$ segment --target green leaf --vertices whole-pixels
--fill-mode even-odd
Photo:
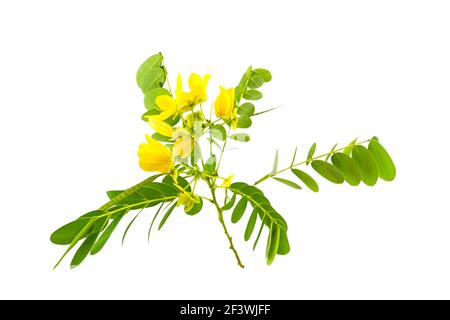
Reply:
[[[103,232],[97,240],[93,246],[90,252],[91,255],[94,255],[100,251],[104,246],[109,239],[115,229],[123,217],[126,213],[126,212],[123,213],[115,217],[114,219]]]
[[[128,206],[133,205],[133,210],[142,208],[151,207],[156,205],[162,202],[170,201],[178,195],[178,190],[172,185],[168,185],[157,182],[149,182],[145,185],[144,185],[137,189],[133,190],[134,192],[130,194],[123,196],[121,195],[125,191],[120,190],[108,191],[107,194],[109,198],[113,201],[115,205],[120,206]],[[162,175],[156,175],[151,178],[157,177]]]
[[[254,208],[258,208],[260,214],[266,217],[264,221],[269,225],[269,222],[273,222],[280,226],[283,230],[287,230],[287,223],[283,218],[271,205],[268,199],[264,196],[263,192],[254,186],[249,186],[248,184],[240,182],[236,182],[231,185],[229,189],[235,193],[242,196],[243,198],[247,198],[250,203]]]
[[[306,165],[307,165],[311,162],[313,157],[316,150],[316,143],[313,143],[308,152],[307,157]]]
[[[297,147],[296,147],[293,155],[291,163],[291,167],[294,166],[295,161],[297,153]]]
[[[156,132],[152,134],[152,138],[158,141],[163,142],[171,142],[171,139],[170,138],[160,134]]]
[[[338,144],[337,142],[332,148],[328,154],[327,155],[325,159],[325,161],[328,161],[330,157],[333,153]]]
[[[78,242],[79,241],[83,238],[87,236],[92,227],[94,223],[94,219],[91,219],[79,232],[72,241],[69,246],[61,257],[58,261],[54,266],[53,269],[56,269],[65,257]]]
[[[166,78],[166,74],[163,68],[159,67],[154,67],[150,69],[143,76],[141,80],[141,88],[142,92],[146,95],[148,93],[153,89],[160,87],[164,84]]]
[[[141,115],[141,119],[145,122],[148,123],[148,118],[149,116],[158,115],[160,114],[160,111],[155,107],[146,111],[146,112]]]
[[[248,117],[253,115],[255,111],[255,107],[252,103],[248,102],[247,102],[243,104],[238,108],[237,113],[242,116],[246,116]]]
[[[350,154],[355,146],[357,141],[357,138],[355,139],[349,143],[350,144],[346,146],[343,151],[344,154],[350,155]]]
[[[360,168],[361,172],[362,180],[366,185],[371,186],[375,185],[378,179],[378,170],[377,163],[372,153],[368,151],[365,147],[358,145],[353,148],[352,153],[352,158],[356,161]]]
[[[122,239],[122,246],[123,246],[126,236],[131,227],[137,218],[140,214],[142,212],[143,208],[142,208],[129,223],[126,228],[123,234]]]
[[[267,224],[264,222],[265,216],[263,216],[262,222],[259,229],[257,236],[253,245],[253,251],[255,250],[258,243],[261,235],[262,233],[263,227]]]
[[[361,172],[357,163],[349,156],[343,153],[335,153],[331,158],[332,163],[340,170],[344,177],[346,182],[353,186],[358,186],[361,181]]]
[[[178,123],[180,119],[180,115],[176,115],[178,116],[170,117],[169,118],[164,120],[164,122],[168,123],[169,125],[174,126]]]
[[[187,180],[184,178],[180,176],[178,176],[177,179],[177,183],[180,187],[189,192],[191,191],[191,188]],[[171,175],[166,175],[163,179],[162,181],[163,183],[171,186],[176,189],[176,188],[174,185],[175,183]]]
[[[91,222],[92,218],[100,215],[105,214],[105,211],[100,210],[96,210],[86,214],[71,222],[61,227],[52,233],[50,239],[52,243],[59,245],[68,245],[72,243],[72,242],[80,232],[87,224]],[[90,232],[85,232],[87,236]]]
[[[275,174],[278,170],[279,155],[278,150],[277,150],[275,155],[273,167],[271,174]]]
[[[252,73],[252,66],[249,66],[244,74],[241,79],[238,86],[236,87],[235,92],[235,98],[237,103],[239,103],[242,97],[242,96],[246,90]]]
[[[82,263],[89,253],[94,244],[95,243],[99,233],[95,233],[88,236],[76,252],[71,262],[71,268],[75,268],[76,267]]]
[[[242,116],[238,118],[237,127],[238,128],[248,128],[252,125],[252,121],[249,117],[243,116]]]
[[[271,81],[272,77],[272,76],[269,70],[261,68],[259,68],[254,70],[253,70],[252,74],[260,76],[266,82],[267,82]]]
[[[237,133],[229,136],[231,139],[242,142],[246,142],[250,141],[250,135],[249,135],[245,133]]]
[[[331,164],[322,160],[316,160],[311,162],[311,164],[314,170],[318,173],[323,177],[331,182],[338,184],[340,184],[344,182],[344,177],[338,168],[337,168]]]
[[[257,90],[248,90],[243,94],[244,99],[249,100],[258,100],[262,98],[263,96],[261,92]]]
[[[244,198],[244,197],[240,199],[237,204],[233,211],[231,218],[232,223],[237,223],[242,217],[246,209],[248,201],[247,202],[247,198]]]
[[[319,187],[317,183],[310,175],[303,171],[298,169],[292,169],[292,171],[308,188],[314,192],[318,192],[319,191]]]
[[[121,206],[126,206],[133,205],[133,209],[139,209],[148,206],[155,205],[159,202],[155,202],[151,204],[147,204],[135,205],[137,204],[145,201],[146,200],[144,196],[140,194],[136,191],[125,198],[117,202],[116,205]],[[115,198],[123,192],[122,190],[115,190],[111,191],[107,191],[107,194],[110,199],[114,199]]]
[[[234,192],[232,197],[221,209],[224,211],[231,209],[234,205],[236,199],[236,195]]]
[[[253,232],[257,219],[258,213],[258,209],[254,208],[256,209],[253,209],[252,213],[248,221],[245,232],[244,237],[245,241],[248,241],[250,238]]]
[[[372,139],[369,144],[368,149],[374,157],[376,161],[380,178],[386,181],[391,181],[395,179],[396,173],[396,168],[394,163],[390,156],[383,146],[375,139]]]
[[[206,162],[204,168],[207,173],[211,174],[211,175],[215,173],[217,160],[215,155],[212,155]]]
[[[142,88],[142,83],[145,76],[152,68],[159,67],[162,65],[163,57],[161,53],[157,53],[148,58],[139,68],[136,75],[136,79],[138,86]]]
[[[262,86],[264,83],[265,82],[263,78],[260,76],[256,74],[254,75],[252,75],[248,84],[248,87],[252,89],[256,89]]]
[[[195,215],[200,212],[203,206],[203,199],[201,198],[199,198],[199,202],[195,203],[193,207],[188,211],[185,210],[185,213],[192,216]]]
[[[153,218],[149,227],[149,228],[147,235],[147,239],[149,243],[150,239],[151,232],[153,228],[154,223],[156,220],[163,207],[164,203],[161,203],[161,204],[153,217]],[[168,205],[170,205],[169,203]]]
[[[290,251],[290,245],[288,239],[287,234],[284,230],[280,230],[280,234],[278,250],[277,253],[280,255],[285,255],[289,253]]]
[[[163,181],[162,183],[160,182],[153,182],[146,185],[138,191],[147,199],[153,199],[169,197],[175,197],[177,196],[179,192],[177,188],[173,185],[172,184],[168,184]]]
[[[160,222],[159,227],[158,225],[158,230],[160,230],[163,226],[167,220],[168,218],[171,214],[176,206],[176,201],[168,210],[163,217]]]
[[[158,87],[156,88],[151,90],[145,95],[144,100],[144,104],[147,109],[152,110],[150,109],[155,109],[160,113],[156,106],[156,104],[155,100],[158,96],[165,95],[170,95],[169,91],[164,88]]]
[[[272,264],[275,258],[278,251],[280,236],[280,229],[277,224],[272,224],[271,226],[267,244],[266,255],[266,261],[268,265]]]
[[[210,129],[211,131],[212,136],[219,140],[224,141],[226,138],[226,131],[223,125],[215,125]]]
[[[280,182],[286,185],[295,189],[302,189],[299,185],[292,181],[286,179],[275,177],[272,178],[275,179],[275,180]]]

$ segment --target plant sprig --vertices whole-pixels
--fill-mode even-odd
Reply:
[[[271,179],[295,189],[302,189],[300,183],[315,192],[319,192],[319,184],[311,175],[297,168],[302,165],[309,166],[326,180],[338,184],[346,182],[354,187],[362,182],[372,187],[380,178],[389,182],[395,178],[396,170],[392,159],[376,137],[359,142],[355,139],[344,147],[333,146],[330,151],[316,156],[316,142],[310,147],[305,159],[297,162],[298,154],[296,147],[289,166],[279,169],[280,155],[276,151],[272,171],[259,179],[253,185],[243,182],[233,182],[233,174],[222,174],[221,167],[225,151],[229,143],[250,141],[250,135],[244,130],[252,126],[254,116],[265,114],[277,108],[258,111],[254,103],[264,96],[259,89],[273,78],[267,69],[248,67],[237,86],[229,88],[220,87],[220,91],[206,116],[204,112],[210,75],[201,76],[194,73],[189,78],[189,91],[183,90],[182,79],[179,75],[174,89],[169,84],[167,71],[162,54],[158,53],[147,59],[138,69],[136,80],[144,95],[144,105],[147,109],[141,118],[153,128],[154,133],[146,138],[147,142],[140,145],[138,152],[140,166],[145,171],[158,173],[127,189],[108,191],[109,201],[95,210],[83,215],[53,232],[50,239],[55,244],[68,246],[54,268],[80,243],[71,261],[71,268],[80,265],[87,256],[100,252],[118,226],[130,212],[138,210],[125,229],[123,239],[140,213],[156,208],[147,233],[148,240],[154,225],[159,219],[158,230],[166,228],[173,216],[182,208],[187,215],[194,216],[203,210],[204,202],[213,206],[238,266],[244,267],[226,223],[229,218],[233,224],[241,221],[246,213],[250,211],[243,239],[248,242],[255,233],[253,251],[262,237],[263,231],[267,229],[266,261],[270,266],[277,255],[284,255],[290,252],[287,222],[273,206],[267,196],[256,186],[267,180]],[[198,194],[196,186],[203,182],[208,188],[210,195]],[[293,181],[281,176],[289,172],[300,181]],[[203,157],[202,150],[209,150],[207,158]]]

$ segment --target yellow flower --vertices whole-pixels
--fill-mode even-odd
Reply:
[[[164,120],[172,116],[175,116],[178,112],[179,111],[177,101],[172,97],[168,95],[160,95],[155,98],[155,102],[158,108],[161,112],[159,116],[161,120]]]
[[[180,105],[180,109],[182,112],[190,110],[194,106],[207,100],[206,87],[210,79],[210,75],[206,74],[202,79],[200,75],[193,73],[189,76],[188,85],[189,83],[190,92],[184,92],[182,88],[182,80],[181,75],[178,75],[177,80],[177,84],[175,92],[178,104]]]
[[[192,209],[195,203],[193,197],[190,193],[183,191],[181,191],[179,197],[177,201],[177,206],[183,205],[184,207],[185,205],[185,211],[188,211]]]
[[[233,179],[234,175],[231,175],[229,176],[225,179],[224,180],[222,186],[228,188],[229,188],[232,182],[232,177]]]
[[[234,109],[235,97],[234,88],[225,89],[225,88],[221,86],[220,89],[220,94],[218,95],[214,104],[215,112],[216,116],[225,119],[229,119],[233,118],[234,114]]]
[[[190,156],[192,152],[194,145],[194,140],[191,136],[187,137],[186,136],[182,136],[177,139],[172,149],[173,155],[174,157],[179,156],[183,158]]]
[[[174,166],[171,153],[169,149],[159,142],[146,135],[147,142],[140,145],[138,150],[139,162],[140,167],[145,171],[155,171],[163,173],[167,173],[171,171]]]
[[[150,126],[158,133],[164,136],[168,137],[172,137],[172,136],[174,132],[173,128],[167,123],[162,120],[161,121],[161,117],[156,115],[157,116],[150,116],[147,118]]]
[[[178,199],[177,202],[177,206],[183,205],[184,207],[185,212],[189,212],[194,206],[195,204],[200,202],[200,198],[196,195],[185,191],[186,190],[180,190],[180,194]]]

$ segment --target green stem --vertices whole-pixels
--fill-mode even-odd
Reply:
[[[229,135],[231,131],[231,124],[228,130],[226,137],[223,145],[222,148],[219,159],[217,166],[217,173],[219,173],[219,170],[223,156],[227,143]]]
[[[223,213],[222,210],[218,204],[215,192],[214,186],[208,183],[209,187],[210,188],[213,202],[216,208],[218,213],[218,217],[221,224],[229,242],[230,246],[230,248],[233,252],[237,261],[237,264],[242,268],[244,268],[244,266],[240,259],[240,258],[235,248],[233,243],[232,238],[229,234],[223,217]]]
[[[298,163],[294,164],[292,164],[288,167],[278,171],[274,173],[268,174],[264,176],[255,182],[254,185],[256,185],[268,179],[293,168],[310,162],[321,158],[326,157],[335,153],[342,151],[348,147],[348,146],[342,148],[330,151],[330,152],[322,154],[311,159],[308,159]],[[353,144],[356,146],[357,145],[361,145],[370,141],[370,139],[357,143]]]

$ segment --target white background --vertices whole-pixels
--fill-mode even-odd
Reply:
[[[0,298],[298,298],[450,298],[450,221],[448,201],[448,111],[450,100],[450,7],[448,1],[32,1],[2,1],[0,5],[0,184],[1,206],[0,237]],[[274,80],[263,88],[265,99],[257,103],[257,110],[282,105],[278,110],[255,119],[250,144],[236,143],[226,155],[223,175],[235,173],[235,179],[252,182],[270,170],[275,150],[279,148],[281,165],[288,165],[295,145],[303,158],[311,142],[318,142],[318,151],[327,151],[335,142],[346,143],[356,137],[363,139],[377,135],[392,155],[398,167],[398,178],[392,183],[381,182],[374,187],[337,186],[320,179],[321,193],[292,190],[274,181],[260,185],[288,222],[292,250],[288,256],[278,257],[272,267],[265,266],[263,245],[255,253],[243,239],[244,222],[230,227],[246,268],[238,269],[212,207],[191,218],[178,210],[160,232],[155,233],[149,246],[145,236],[153,211],[146,212],[135,223],[122,249],[120,239],[125,223],[120,226],[104,250],[75,270],[69,270],[69,258],[54,272],[51,268],[64,249],[50,244],[49,235],[57,227],[106,202],[105,190],[128,187],[148,176],[137,165],[136,149],[150,129],[140,118],[144,99],[135,82],[135,70],[149,55],[162,50],[173,83],[178,72],[186,76],[191,72],[211,73],[210,96],[217,94],[219,84],[234,86],[248,65],[271,69]]]

